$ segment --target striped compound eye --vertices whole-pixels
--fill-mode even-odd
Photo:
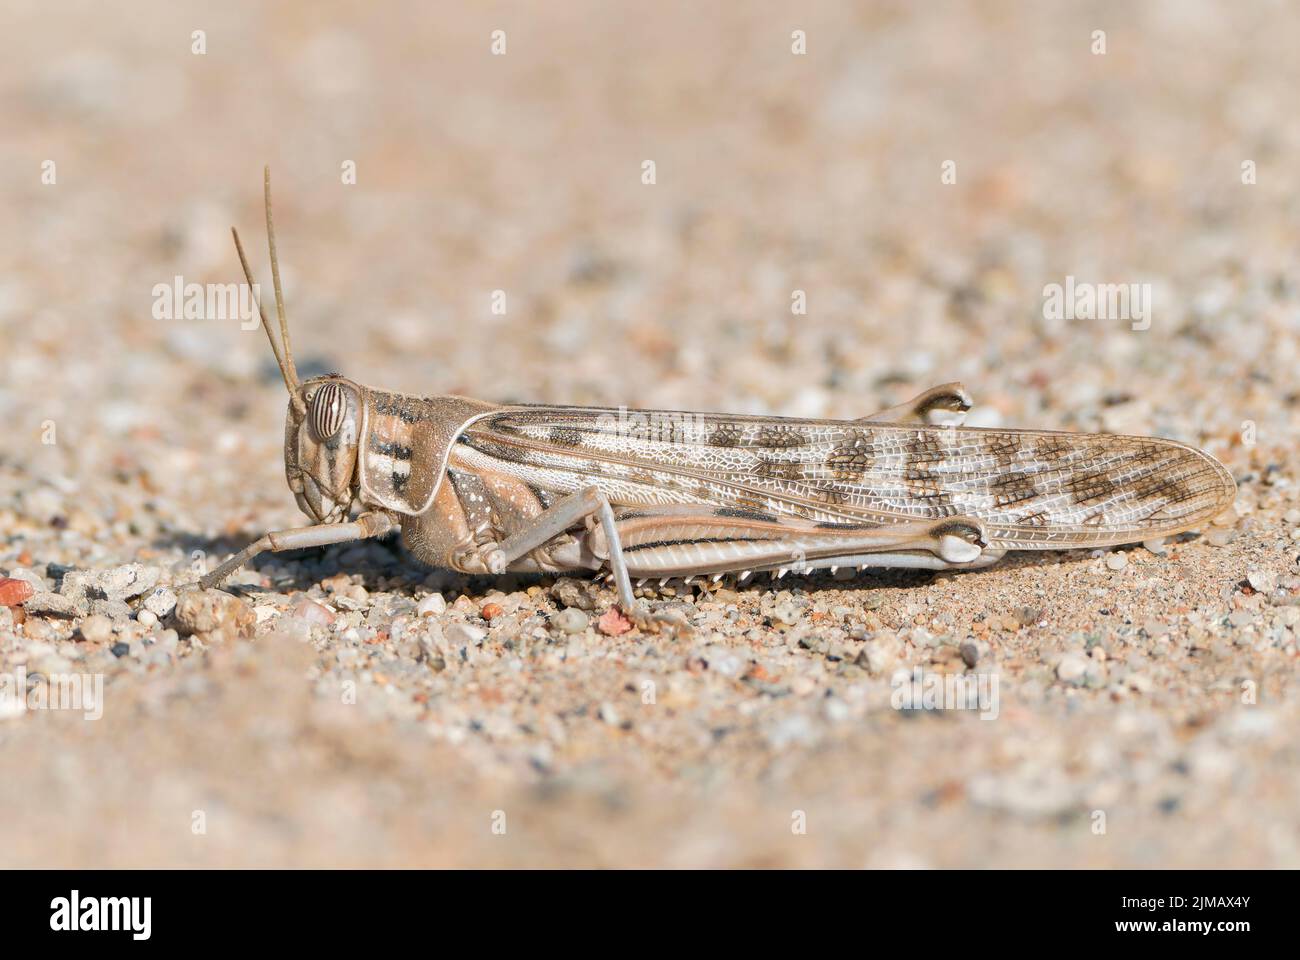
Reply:
[[[346,401],[342,387],[338,383],[328,382],[321,386],[311,400],[308,416],[313,434],[319,442],[327,441],[337,434],[344,421],[346,412]]]

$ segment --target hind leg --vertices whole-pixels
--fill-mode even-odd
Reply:
[[[621,564],[631,577],[664,579],[669,577],[794,570],[803,572],[826,567],[907,567],[929,569],[972,569],[988,565],[1001,557],[1004,550],[990,546],[980,521],[967,517],[893,524],[818,525],[807,521],[741,515],[712,508],[691,506],[639,514],[616,520]],[[584,554],[601,559],[614,554],[602,528],[595,528],[579,543],[555,552],[556,559],[576,565]]]
[[[905,423],[941,423],[945,425],[959,426],[973,405],[971,398],[960,382],[949,382],[929,389],[908,401],[869,416],[861,418],[855,422]]]

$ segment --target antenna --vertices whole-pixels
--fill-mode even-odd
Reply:
[[[255,297],[261,321],[295,410],[301,415],[305,414],[305,406],[299,392],[300,382],[291,356],[287,325],[283,307],[272,227],[270,200],[269,171],[269,166],[265,171],[265,198],[272,265],[283,349],[277,341],[259,296]],[[244,275],[251,291],[256,291],[258,286],[253,279],[246,255],[236,228],[232,227],[232,234]]]
[[[286,382],[291,382],[296,386],[300,383],[293,357],[290,336],[284,306],[275,240],[273,221],[269,164],[264,169],[264,190],[266,219],[269,249],[277,311],[283,349]]]

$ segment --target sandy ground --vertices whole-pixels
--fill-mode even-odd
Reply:
[[[1300,866],[1300,703],[1294,678],[1300,625],[1296,248],[1300,23],[1285,3],[907,4],[699,4],[387,5],[384,12],[338,4],[61,4],[2,2],[0,80],[0,571],[37,591],[24,607],[0,608],[0,677],[48,695],[47,676],[102,676],[102,715],[6,707],[0,720],[0,864],[47,865]],[[392,542],[270,558],[236,578],[239,598],[223,610],[171,609],[195,573],[266,530],[300,522],[280,465],[284,396],[262,334],[232,320],[155,317],[155,284],[237,281],[227,226],[241,224],[257,272],[270,285],[259,222],[262,163],[275,172],[280,251],[300,367],[413,393],[833,417],[859,417],[945,380],[962,379],[978,401],[974,424],[1158,434],[1198,444],[1228,464],[1241,491],[1233,514],[1195,535],[1109,553],[1020,554],[983,573],[828,576],[649,591],[693,620],[693,639],[601,634],[593,624],[613,594],[550,578],[466,579],[419,568]],[[1151,284],[1150,318],[1052,319],[1043,288],[1076,282]],[[996,710],[896,710],[898,680],[914,671],[996,684]]]

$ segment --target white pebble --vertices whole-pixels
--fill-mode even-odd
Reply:
[[[447,641],[455,647],[474,646],[480,644],[487,634],[485,630],[473,625],[458,623],[448,628],[446,632]]]
[[[573,635],[582,633],[588,628],[589,618],[584,612],[575,608],[566,608],[558,613],[553,621],[554,626],[563,633]]]
[[[83,620],[80,628],[83,638],[88,642],[99,644],[105,643],[112,637],[113,627],[111,620],[103,615],[96,614],[88,617]]]
[[[1248,572],[1247,579],[1251,587],[1258,592],[1267,595],[1272,593],[1277,587],[1276,575],[1271,572],[1254,569]]]
[[[144,608],[160,620],[170,614],[174,609],[177,603],[177,596],[173,591],[165,587],[158,587],[146,597],[143,603]]]
[[[291,615],[308,623],[326,627],[334,622],[336,615],[333,611],[309,598],[303,598],[293,610]]]
[[[126,600],[145,593],[153,588],[160,576],[161,571],[157,568],[144,566],[139,563],[130,563],[103,572],[98,579],[98,586],[108,598],[114,600]]]
[[[1084,677],[1088,668],[1088,662],[1082,657],[1075,654],[1069,654],[1061,659],[1056,670],[1058,678],[1067,683],[1076,683]]]
[[[20,567],[15,567],[9,571],[8,576],[12,579],[21,580],[30,584],[35,592],[45,592],[47,588],[42,577],[33,570]]]
[[[420,601],[416,608],[417,615],[420,616],[440,615],[446,611],[446,601],[440,593],[433,593]]]
[[[1123,570],[1127,565],[1127,558],[1125,554],[1116,552],[1107,555],[1105,563],[1108,569],[1115,571]]]

